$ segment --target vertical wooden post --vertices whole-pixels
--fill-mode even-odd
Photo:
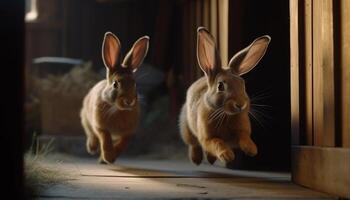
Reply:
[[[298,0],[290,0],[290,38],[291,68],[291,123],[292,144],[296,145],[299,144],[300,138],[299,136],[300,132],[300,125],[299,118],[300,114],[299,105],[299,46],[298,23]]]
[[[349,198],[350,194],[348,187],[350,177],[347,173],[349,166],[350,148],[339,148],[339,146],[350,147],[350,57],[350,10],[350,0],[298,0],[303,4],[302,11],[297,12],[297,0],[290,0],[291,19],[291,78],[292,110],[293,144],[297,144],[299,134],[306,134],[306,145],[292,145],[292,180],[296,183],[310,188],[329,193],[342,197]],[[298,48],[298,38],[300,43]]]
[[[219,35],[220,35],[218,39],[219,39],[218,43],[219,43],[221,59],[222,61],[222,65],[225,66],[228,64],[228,23],[229,1],[227,0],[220,0],[221,1],[218,1],[219,15],[218,17],[219,19],[218,23],[219,27]]]
[[[211,0],[210,3],[210,30],[209,30],[213,36],[217,38],[218,32],[218,19],[217,17],[218,15],[217,0]]]
[[[305,61],[304,65],[305,69],[305,106],[305,127],[306,145],[313,145],[313,89],[313,80],[312,75],[313,69],[312,56],[313,48],[312,50],[313,45],[312,38],[313,31],[312,30],[312,4],[313,0],[304,0],[304,15],[305,15],[304,19],[305,41],[304,45],[305,49],[305,56],[304,54]]]
[[[323,0],[321,1],[313,1],[313,75],[313,84],[314,88],[313,93],[314,101],[313,99],[314,107],[314,139],[315,145],[322,146],[334,146],[335,144],[334,126],[335,122],[334,103],[334,71],[333,38],[333,15],[332,0]]]
[[[341,29],[341,34],[340,38],[341,44],[341,67],[340,71],[341,77],[340,76],[341,82],[341,87],[340,91],[341,95],[341,135],[342,135],[341,139],[341,143],[342,147],[350,147],[350,89],[350,54],[349,56],[350,48],[350,20],[349,22],[350,16],[350,0],[341,0],[340,6],[341,10],[341,25],[340,23]]]

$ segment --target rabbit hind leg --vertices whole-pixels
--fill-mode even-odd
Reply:
[[[202,148],[199,143],[197,139],[193,134],[189,128],[187,122],[185,114],[185,108],[183,108],[182,111],[180,118],[180,132],[184,143],[188,145],[188,151],[190,160],[195,164],[198,165],[202,162],[203,156],[203,152]]]
[[[92,155],[96,154],[98,150],[98,143],[99,145],[98,139],[95,134],[91,127],[90,123],[85,119],[87,118],[82,118],[82,125],[84,129],[87,138],[86,141],[86,148],[88,153]]]

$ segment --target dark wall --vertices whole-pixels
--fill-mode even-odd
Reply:
[[[266,34],[271,36],[272,40],[266,54],[256,68],[244,76],[247,83],[248,94],[252,97],[257,96],[256,100],[253,99],[252,103],[264,105],[253,106],[255,110],[259,110],[254,113],[260,122],[252,118],[253,126],[253,131],[252,135],[257,144],[259,149],[259,153],[257,157],[251,158],[245,156],[241,156],[240,161],[232,163],[231,167],[242,168],[286,169],[289,169],[290,161],[290,75],[289,52],[289,1],[267,1],[241,0],[239,1],[230,1],[230,51],[232,55],[240,49],[250,44],[255,38]]]
[[[67,0],[38,0],[39,17],[37,21],[26,24],[26,64],[30,67],[33,58],[44,56],[50,56],[78,58],[85,60],[92,60],[96,67],[103,67],[101,56],[101,46],[105,32],[110,31],[116,34],[119,38],[122,44],[122,49],[125,55],[136,40],[143,35],[148,35],[153,39],[156,22],[156,17],[159,13],[159,0],[138,1],[132,0],[126,1],[122,0],[118,1],[110,1],[103,2],[92,0],[77,0],[73,1]],[[153,57],[153,45],[151,45],[149,54],[146,58],[146,62]]]
[[[106,31],[110,31],[117,35],[121,42],[123,54],[125,55],[135,41],[140,37],[144,35],[149,35],[152,39],[155,22],[156,8],[156,4],[154,0],[148,1],[122,1],[107,3],[98,3],[97,1],[85,0],[78,1],[70,1],[66,4],[67,10],[67,30],[66,34],[68,47],[67,50],[67,56],[81,58],[87,60],[91,60],[98,66],[103,67],[101,56],[101,46],[104,34]],[[147,55],[146,60],[150,58]]]
[[[1,140],[0,151],[2,152],[1,165],[2,172],[1,179],[1,194],[3,197],[8,196],[12,199],[21,199],[24,197],[22,187],[22,177],[23,173],[22,166],[22,154],[23,108],[23,87],[24,79],[23,74],[24,48],[24,1],[2,0],[0,3],[0,21],[1,26],[0,37],[1,45],[0,50],[2,71],[1,69],[2,78],[0,79],[0,83],[2,86],[2,97],[0,102],[1,110],[1,127],[0,142]]]

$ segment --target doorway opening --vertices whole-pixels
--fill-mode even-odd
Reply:
[[[290,176],[290,93],[289,2],[275,1],[270,2],[214,0],[199,1],[125,0],[100,0],[52,1],[36,0],[37,18],[26,21],[25,37],[26,41],[25,50],[26,98],[25,149],[33,163],[49,170],[47,187],[33,193],[34,197],[91,198],[151,198],[244,198],[332,198],[327,195],[302,188],[291,183]],[[265,56],[254,70],[243,76],[246,82],[247,93],[253,98],[255,113],[251,118],[252,124],[252,137],[259,149],[259,155],[250,158],[237,150],[235,161],[225,164],[218,161],[212,166],[205,162],[198,167],[189,163],[187,149],[180,138],[178,126],[178,118],[188,87],[203,74],[197,63],[196,52],[196,31],[199,26],[205,26],[215,37],[223,62],[227,63],[234,54],[261,35],[269,35],[273,39]],[[126,52],[138,38],[147,34],[151,39],[148,54],[139,70],[135,74],[137,90],[141,100],[141,117],[140,124],[127,147],[114,165],[97,165],[98,156],[91,156],[86,151],[84,130],[81,125],[79,115],[83,99],[91,87],[106,76],[106,69],[101,57],[101,48],[104,35],[108,31],[114,32],[122,43],[122,51]],[[46,155],[52,146],[53,151]],[[38,157],[30,156],[34,152]]]

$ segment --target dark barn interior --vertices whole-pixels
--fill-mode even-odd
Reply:
[[[107,30],[114,33],[121,39],[123,51],[127,50],[137,38],[147,34],[151,39],[150,49],[145,61],[145,70],[141,68],[136,77],[139,77],[138,90],[144,98],[142,124],[126,154],[155,153],[165,151],[172,152],[172,149],[184,149],[177,128],[177,119],[179,110],[183,103],[186,90],[190,84],[203,75],[197,64],[195,54],[195,35],[197,27],[205,25],[204,8],[208,2],[202,1],[158,1],[154,0],[140,1],[38,1],[38,9],[40,15],[36,21],[26,23],[26,63],[27,69],[31,75],[36,73],[43,78],[55,73],[66,73],[76,65],[35,60],[44,57],[52,57],[73,58],[82,63],[92,62],[92,70],[100,75],[97,80],[102,79],[105,72],[100,52],[103,35]],[[281,88],[288,88],[289,83],[288,2],[279,2],[263,3],[246,1],[236,1],[229,4],[228,29],[228,54],[229,58],[252,41],[256,37],[267,34],[272,37],[271,47],[266,56],[255,70],[245,76],[248,92],[252,97],[256,96],[256,104],[267,105],[258,107],[253,120],[253,138],[257,141],[260,152],[257,157],[249,158],[239,154],[237,160],[228,166],[236,168],[275,170],[289,170],[289,146],[290,142],[289,107],[289,91]],[[70,136],[84,136],[77,115],[81,100],[70,99],[71,95],[50,98],[39,93],[35,98],[41,102],[41,109],[36,116],[41,116],[41,122],[35,123],[38,127],[32,127],[28,131],[28,139],[35,130],[39,135]],[[76,124],[64,124],[68,116]],[[27,89],[39,92],[35,86],[30,87],[30,82]],[[68,104],[72,104],[70,109],[64,109]],[[70,115],[72,110],[77,111]]]
[[[350,195],[344,186],[350,177],[343,174],[349,165],[349,149],[346,116],[349,83],[347,66],[350,62],[345,55],[349,47],[349,23],[345,20],[350,6],[347,0],[327,0],[320,2],[315,0],[265,1],[243,0],[63,0],[22,0],[1,2],[0,13],[11,19],[3,21],[4,45],[4,65],[13,65],[9,72],[19,75],[11,79],[14,89],[5,87],[7,94],[15,96],[16,101],[3,99],[2,107],[7,109],[3,116],[14,124],[4,131],[15,133],[3,136],[8,145],[3,146],[8,164],[5,190],[16,199],[44,199],[48,198],[83,199],[304,199],[341,199]],[[260,36],[269,35],[271,39],[268,49],[256,68],[243,76],[251,103],[252,139],[258,147],[258,155],[250,157],[239,150],[235,151],[235,160],[224,164],[218,160],[211,166],[206,159],[199,167],[189,161],[187,147],[182,140],[178,126],[180,110],[185,101],[187,89],[198,79],[204,75],[197,61],[197,28],[205,26],[215,38],[223,66],[227,65],[232,56]],[[139,69],[134,73],[141,110],[140,122],[129,143],[115,163],[106,165],[98,165],[98,155],[90,156],[86,149],[86,137],[79,117],[84,97],[97,82],[106,78],[106,70],[101,54],[103,38],[107,31],[114,33],[120,40],[123,57],[137,39],[145,35],[151,37],[148,53]],[[2,79],[3,85],[8,85],[7,79]],[[333,168],[333,162],[342,164]],[[9,127],[10,122],[5,122],[4,127]],[[15,113],[9,105],[16,107]]]

